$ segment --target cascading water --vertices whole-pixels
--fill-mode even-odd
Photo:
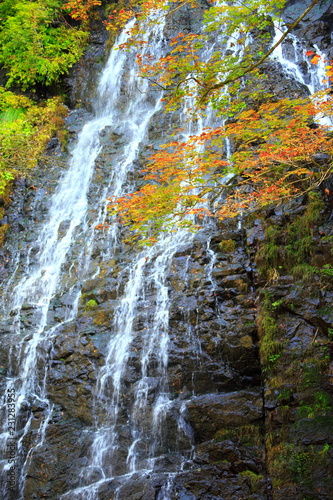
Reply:
[[[120,495],[127,495],[123,491],[129,478],[134,475],[142,476],[154,471],[156,465],[164,461],[165,440],[163,433],[163,424],[167,415],[173,412],[181,445],[180,449],[167,450],[173,454],[175,462],[170,471],[165,471],[164,485],[158,495],[158,500],[169,500],[175,466],[180,472],[192,452],[192,431],[183,416],[186,411],[185,401],[174,400],[171,394],[167,375],[169,338],[169,311],[170,307],[168,277],[174,255],[182,249],[186,249],[194,238],[193,234],[179,229],[176,233],[162,235],[154,246],[143,251],[137,257],[124,271],[128,278],[123,294],[115,311],[113,326],[114,334],[107,348],[106,362],[99,372],[95,402],[96,417],[94,437],[90,452],[91,456],[89,464],[81,473],[83,485],[62,496],[64,500],[68,498],[94,500],[98,498],[98,491],[105,484],[120,483],[115,492],[115,499]],[[124,450],[120,442],[121,413],[124,385],[123,379],[125,374],[133,345],[140,346],[139,377],[134,384],[131,397],[129,421],[130,433],[128,445]],[[192,107],[187,102],[184,107],[183,118],[188,127],[182,140],[187,140],[192,133],[201,133],[205,124],[200,118],[194,125],[188,118],[187,109]],[[140,339],[134,323],[139,316],[144,316],[140,329]],[[103,416],[100,418],[97,408],[103,406]],[[197,349],[196,343],[192,342],[192,349]],[[206,119],[211,122],[211,116]]]
[[[148,95],[149,85],[137,77],[134,62],[135,55],[118,50],[115,46],[99,82],[95,106],[96,116],[85,125],[73,150],[71,163],[52,198],[48,218],[36,242],[29,251],[28,260],[17,266],[17,280],[15,274],[10,281],[4,303],[6,314],[12,318],[12,328],[19,345],[11,351],[13,371],[8,377],[6,394],[14,388],[17,394],[15,412],[22,421],[17,446],[17,453],[20,475],[18,498],[25,498],[26,479],[34,453],[44,445],[46,432],[53,415],[53,404],[47,394],[47,382],[53,342],[61,326],[72,321],[76,315],[83,281],[98,275],[98,264],[92,262],[92,256],[100,241],[96,242],[94,227],[104,223],[106,215],[104,200],[110,195],[118,196],[131,189],[132,183],[128,179],[137,158],[139,147],[145,137],[151,118],[160,108],[159,96]],[[110,339],[106,349],[105,363],[98,371],[94,399],[94,422],[87,465],[78,473],[78,486],[62,495],[63,499],[98,500],[100,489],[107,485],[115,491],[115,497],[125,498],[123,491],[128,476],[148,474],[163,463],[166,450],[174,456],[174,463],[165,469],[158,500],[169,500],[173,475],[183,469],[192,452],[192,430],[186,421],[186,399],[172,397],[167,376],[169,338],[169,295],[168,276],[174,255],[188,247],[193,239],[193,234],[180,230],[174,234],[162,236],[156,245],[138,254],[122,272],[126,281],[115,308]],[[117,156],[116,165],[104,187],[92,198],[91,186],[96,160],[103,150],[101,139],[105,130],[113,130],[126,137],[127,144]],[[125,387],[123,381],[130,359],[138,346],[140,350],[139,376],[133,385],[130,396],[128,422],[124,422],[122,413]],[[48,322],[51,303],[57,294],[68,292],[71,299],[65,316],[60,323],[50,326]],[[119,251],[117,226],[113,223],[105,232],[101,259],[112,259]],[[33,424],[33,413],[29,410],[34,404],[44,409],[44,419],[27,454],[24,445]],[[158,58],[163,48],[163,23],[159,22],[147,31],[147,40]],[[174,419],[178,435],[175,446],[171,450],[164,437],[163,426],[166,415]],[[196,124],[188,121],[187,136],[201,131],[212,119],[209,112],[205,124],[200,118]],[[27,309],[32,311],[31,323],[33,327],[25,337],[25,325],[22,317]],[[209,266],[207,279],[211,280],[210,274],[215,258],[208,245],[207,251]],[[9,439],[9,419],[4,419],[2,443]],[[198,343],[190,331],[189,342],[193,351],[198,351]],[[128,430],[125,446],[120,441],[125,423]],[[126,29],[119,39],[119,45],[125,42],[128,35]],[[124,105],[122,92],[127,87],[128,102]],[[99,209],[95,210],[90,206],[91,198]],[[3,491],[4,499],[8,493],[4,484]],[[4,472],[10,467],[4,462]],[[24,268],[23,278],[18,276]]]
[[[95,162],[102,149],[100,133],[107,128],[126,134],[127,143],[106,188],[100,190],[98,205],[102,207],[94,214],[93,225],[99,225],[105,221],[104,201],[110,193],[117,197],[130,187],[127,177],[138,154],[138,148],[145,136],[150,119],[161,105],[157,96],[152,106],[151,96],[147,96],[148,84],[137,78],[133,55],[120,51],[115,46],[98,85],[98,99],[96,105],[96,117],[85,125],[73,151],[71,164],[53,197],[48,219],[33,249],[29,253],[36,253],[35,260],[24,263],[25,274],[14,287],[8,287],[5,308],[14,319],[13,328],[17,336],[25,332],[21,322],[22,308],[32,308],[34,332],[21,339],[19,361],[15,361],[15,372],[8,379],[7,392],[14,388],[18,396],[16,402],[16,415],[20,415],[22,407],[27,414],[27,405],[37,404],[44,407],[46,416],[34,444],[25,457],[22,443],[31,429],[32,413],[26,418],[18,445],[17,455],[21,460],[21,472],[18,497],[25,498],[25,477],[29,470],[29,463],[35,451],[43,445],[46,428],[52,416],[53,406],[47,396],[48,363],[45,351],[52,352],[52,342],[60,325],[50,328],[47,322],[50,304],[56,293],[67,289],[72,296],[72,302],[62,323],[71,322],[75,316],[80,295],[80,283],[90,276],[90,263],[95,244],[94,232],[91,228],[89,198]],[[169,304],[167,277],[174,254],[189,244],[194,237],[184,230],[162,238],[154,247],[141,252],[123,272],[128,279],[114,315],[113,334],[108,346],[105,364],[99,371],[94,406],[95,421],[89,463],[80,473],[81,486],[64,494],[62,498],[95,499],[101,486],[115,477],[126,480],[128,474],[153,470],[156,461],[163,460],[163,421],[168,410],[172,406],[167,379]],[[124,451],[119,445],[119,424],[122,401],[123,379],[133,343],[138,341],[134,321],[147,309],[140,337],[141,350],[140,375],[133,389],[129,427],[130,431],[129,444]],[[187,456],[191,450],[191,431],[184,419],[184,403],[176,402],[176,418],[180,440],[184,440]],[[157,58],[160,54],[163,43],[163,24],[159,23],[147,35]],[[74,263],[79,281],[70,287],[72,280],[63,269],[77,244],[80,248]],[[107,240],[104,246],[103,258],[113,257],[112,245],[117,246],[117,228],[113,224],[107,232]],[[130,98],[125,112],[119,110],[120,91],[124,84],[125,77]],[[169,473],[158,499],[168,499]],[[175,459],[180,471],[185,458],[175,450]],[[8,421],[4,422],[3,443],[8,437]],[[124,43],[127,31],[119,39],[119,44]],[[94,276],[99,270],[93,269]],[[148,305],[153,300],[155,306]],[[44,365],[41,371],[40,360]]]
[[[78,244],[79,250],[74,263],[77,277],[80,281],[89,276],[89,265],[94,247],[94,227],[105,220],[104,201],[110,193],[117,196],[122,192],[127,181],[127,174],[132,168],[138,152],[138,147],[144,138],[151,117],[160,107],[159,98],[147,96],[148,84],[137,77],[134,62],[135,55],[118,50],[116,46],[112,51],[107,65],[100,79],[96,106],[96,117],[86,124],[79,136],[77,144],[73,151],[71,163],[52,199],[48,218],[33,249],[37,255],[31,264],[29,260],[23,264],[25,275],[16,282],[12,277],[4,303],[7,315],[12,317],[14,337],[20,343],[11,351],[13,371],[8,378],[6,394],[16,393],[15,410],[16,419],[25,418],[15,454],[21,466],[18,496],[24,499],[25,476],[29,469],[29,461],[35,450],[42,445],[48,422],[52,415],[53,404],[48,400],[46,386],[48,371],[46,351],[50,351],[53,339],[60,325],[50,328],[47,321],[50,304],[56,293],[66,290],[72,295],[72,302],[62,323],[70,322],[75,316],[80,295],[79,284],[71,285],[71,273],[66,271],[66,263],[73,258],[73,247]],[[130,294],[121,301],[117,321],[120,327],[126,322],[127,334],[121,335],[122,343],[116,342],[116,352],[110,347],[107,365],[114,354],[119,357],[110,369],[114,375],[114,391],[110,403],[112,412],[116,417],[121,375],[128,355],[128,345],[131,341],[133,316],[141,290],[140,272],[146,259],[141,256],[128,283]],[[94,213],[93,226],[89,220],[91,209],[89,205],[89,194],[96,159],[101,151],[100,133],[106,128],[116,129],[126,135],[127,143],[117,160],[117,167],[113,172],[106,188],[100,192],[97,206],[103,207]],[[21,410],[29,414],[26,407],[37,404],[45,408],[46,418],[38,432],[38,436],[28,455],[24,456],[23,443],[31,428],[32,415],[21,417]],[[10,413],[6,413],[5,399],[2,406],[3,432],[1,442],[3,453],[11,445],[10,426]],[[161,51],[163,26],[160,22],[146,34],[158,57]],[[34,330],[24,337],[24,325],[21,321],[22,310],[32,309]],[[108,232],[105,248],[105,255],[113,251],[109,248],[117,239],[113,226]],[[119,110],[120,92],[126,88],[130,97],[128,106]],[[99,394],[103,391],[106,380],[110,375],[106,366],[100,378]],[[94,460],[103,460],[105,445],[96,452]],[[129,35],[125,29],[118,43],[124,43]],[[159,287],[159,275],[154,270],[153,279]],[[3,465],[5,474],[11,465],[4,460]],[[3,485],[3,499],[9,494]],[[159,323],[164,323],[164,318],[158,318]],[[92,449],[98,448],[98,439]],[[162,290],[162,305],[165,300]],[[126,28],[131,29],[132,21]],[[149,343],[147,351],[152,348]]]
[[[316,91],[327,87],[323,82],[326,79],[324,57],[320,58],[317,65],[310,64],[310,58],[306,56],[306,49],[301,41],[294,35],[290,33],[288,36],[286,41],[278,46],[274,51],[272,57],[277,60],[281,64],[286,75],[300,83],[307,86],[310,94],[312,94]],[[275,34],[272,45],[275,45],[281,37],[283,33],[280,27],[275,25]],[[323,55],[319,48],[315,45],[314,47],[319,56],[323,56]],[[306,70],[300,68],[304,65]]]

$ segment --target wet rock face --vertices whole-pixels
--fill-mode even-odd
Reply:
[[[209,236],[211,240],[208,248],[206,236],[198,236],[190,247],[175,255],[170,266],[168,279],[170,296],[168,384],[173,401],[165,417],[157,451],[159,456],[154,473],[134,476],[124,482],[120,479],[100,487],[99,498],[129,500],[162,498],[168,484],[166,471],[174,477],[169,486],[172,498],[235,498],[235,491],[249,499],[268,498],[262,434],[263,405],[255,319],[255,298],[242,231],[229,229]],[[119,254],[118,258],[102,263],[99,275],[84,283],[77,320],[56,327],[52,345],[45,346],[43,361],[48,363],[47,391],[54,407],[43,445],[30,459],[25,498],[53,498],[83,484],[77,473],[88,464],[92,436],[91,429],[97,419],[104,417],[102,408],[94,407],[97,371],[105,362],[106,347],[112,333],[114,307],[123,288],[122,283],[127,277],[121,270],[131,257],[131,251]],[[137,332],[124,375],[124,393],[121,397],[118,432],[121,437],[115,467],[118,474],[123,474],[131,435],[129,423],[136,387],[140,380],[140,351],[142,347],[141,333],[146,321],[144,315],[134,323]],[[70,304],[70,298],[63,293],[53,300],[49,319],[55,326],[63,320],[65,308]],[[148,401],[154,402],[160,382],[153,361],[148,369]],[[140,424],[147,435],[147,448],[142,450],[142,466],[152,441],[150,433],[152,415],[143,411]],[[221,242],[234,237],[237,249],[231,254],[220,250]],[[191,431],[179,432],[179,411],[185,401],[184,423]],[[36,430],[46,414],[44,409],[35,409]],[[24,442],[27,450],[33,446],[38,436],[32,432]],[[86,305],[93,300],[97,305],[90,310]],[[147,295],[154,299],[154,291],[147,291]],[[184,455],[189,457],[184,464]]]
[[[48,390],[53,401],[61,405],[70,416],[77,418],[86,424],[92,424],[94,420],[92,412],[94,385],[96,381],[95,371],[98,366],[98,361],[101,356],[89,337],[79,335],[74,325],[59,331],[52,348],[53,352],[51,365],[50,376],[48,382]]]
[[[254,422],[259,422],[263,419],[262,396],[259,389],[258,391],[239,391],[235,393],[206,395],[193,398],[187,406],[189,421],[193,429],[197,441],[207,441],[213,438],[219,430],[232,427],[233,428],[248,424],[250,425]]]
[[[333,7],[331,2],[319,2],[301,22],[296,28],[295,33],[298,37],[308,42],[311,49],[316,45],[327,54],[328,58],[333,58],[332,43],[332,35],[333,29],[332,25],[333,21]],[[309,0],[304,1],[292,0],[288,0],[286,6],[284,13],[284,17],[287,22],[291,22],[302,14],[306,8],[310,5],[311,1]]]
[[[272,209],[260,223],[256,222],[255,229],[246,228],[249,256],[257,254],[254,259],[259,266],[259,273],[254,269],[254,279],[258,284],[258,313],[257,317],[263,368],[267,463],[273,487],[273,498],[303,499],[310,491],[312,498],[331,498],[332,486],[325,478],[325,472],[332,469],[331,435],[333,422],[332,415],[332,353],[330,335],[333,318],[332,302],[333,296],[333,280],[325,272],[325,266],[331,267],[332,255],[327,253],[326,244],[332,234],[331,208],[329,203],[320,204],[320,222],[311,228],[312,252],[301,256],[299,265],[313,266],[314,272],[307,276],[305,271],[302,276],[295,274],[295,269],[286,265],[286,254],[287,242],[281,239],[280,258],[276,263],[276,274],[268,281],[263,279],[264,271],[260,255],[267,246],[267,227],[280,235],[287,234],[291,224],[304,220],[308,210],[305,199],[290,203],[289,210]],[[288,247],[295,251],[303,241],[299,234],[298,243]]]
[[[86,462],[85,456],[90,445],[89,436],[85,431],[83,423],[77,419],[69,417],[61,406],[55,405],[51,420],[47,428],[47,433],[45,437],[45,443],[40,448],[39,453],[32,456],[29,465],[29,473],[26,486],[26,498],[57,498],[58,493],[74,486],[76,482],[77,467],[83,467]],[[36,420],[42,416],[37,413],[33,413]],[[29,448],[29,442],[24,444]],[[36,481],[39,485],[36,491]],[[76,456],[75,462],[71,457]],[[33,435],[30,440],[33,442]]]
[[[96,75],[100,74],[105,64],[105,46],[108,37],[108,33],[105,29],[103,23],[104,13],[102,7],[98,13],[96,10],[95,18],[92,22],[92,31],[89,42],[90,42],[83,58],[72,67],[69,74],[64,80],[63,84],[67,98],[67,103],[70,108],[77,106],[91,110],[92,97],[96,90]]]

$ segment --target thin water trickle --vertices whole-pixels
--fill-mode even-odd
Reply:
[[[290,33],[284,42],[275,49],[271,57],[279,62],[281,65],[285,74],[292,79],[306,86],[311,96],[315,92],[322,89],[327,88],[325,70],[324,55],[316,45],[314,47],[320,58],[317,65],[311,64],[310,59],[306,54],[307,49],[301,41],[294,35]],[[274,37],[271,45],[274,46],[282,36],[283,31],[278,24],[274,25],[275,31]],[[304,65],[306,69],[301,69]]]
[[[325,55],[315,43],[313,46],[319,58],[316,64],[311,64],[310,59],[306,54],[307,48],[296,36],[290,33],[284,42],[277,47],[272,53],[271,58],[277,61],[281,64],[284,74],[289,78],[307,87],[310,96],[314,93],[328,88],[329,86],[325,68],[327,64]],[[274,24],[274,37],[271,45],[274,46],[282,36],[283,30],[279,24]],[[322,125],[332,128],[333,124],[330,118],[321,116],[317,116],[316,121]]]

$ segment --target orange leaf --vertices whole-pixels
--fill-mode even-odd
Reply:
[[[321,58],[319,55],[316,55],[309,61],[313,64],[317,64]]]

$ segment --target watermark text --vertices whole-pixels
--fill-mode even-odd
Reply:
[[[16,471],[17,463],[16,465],[17,459],[16,455],[17,453],[17,443],[15,437],[15,428],[16,416],[15,409],[16,393],[14,388],[8,388],[6,396],[7,418],[7,430],[9,437],[6,443],[6,452],[5,452],[8,464],[10,465],[6,472],[7,475],[6,480],[6,485],[9,491],[15,491],[16,487],[16,479],[17,475]]]

